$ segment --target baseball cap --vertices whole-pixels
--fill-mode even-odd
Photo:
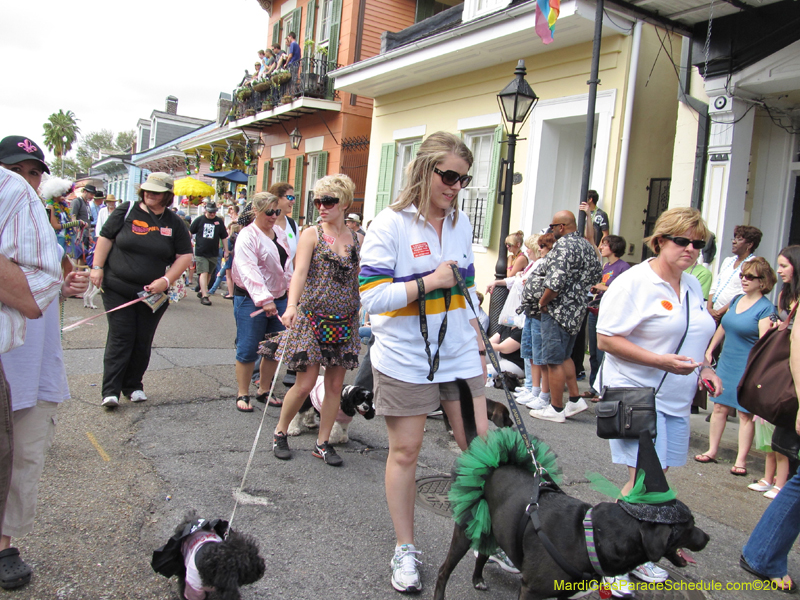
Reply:
[[[214,213],[218,211],[218,208],[216,203],[212,200],[212,201],[207,202],[205,206],[205,211]]]
[[[140,189],[157,193],[172,192],[174,185],[174,181],[172,177],[166,173],[160,172],[156,172],[149,175],[145,183],[140,186]]]
[[[44,154],[42,150],[28,138],[21,136],[8,136],[0,140],[0,163],[11,165],[20,163],[25,160],[35,160],[41,163],[44,172],[50,173],[48,166],[44,161]]]

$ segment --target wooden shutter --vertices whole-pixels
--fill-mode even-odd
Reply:
[[[298,220],[300,213],[300,209],[303,199],[303,191],[305,155],[299,155],[296,159],[296,166],[294,182],[294,190],[296,199],[292,211],[292,218],[296,221]]]
[[[277,160],[276,158],[273,173],[272,184],[286,182],[288,182],[289,164],[289,158],[282,158]]]
[[[315,24],[316,4],[316,0],[309,0],[306,11],[306,24],[305,29],[304,42],[310,40],[314,40],[315,36]]]
[[[296,35],[296,41],[300,44],[301,34],[301,23],[302,7],[295,9],[292,13],[292,30]],[[288,36],[289,31],[285,32]]]
[[[272,44],[281,44],[280,35],[281,37],[281,20],[279,19],[274,23],[273,27]]]
[[[414,142],[412,147],[412,151],[411,160],[414,160],[422,143],[421,139],[420,141]]]
[[[269,173],[270,161],[268,160],[262,164],[262,191],[267,191],[269,187]]]
[[[330,19],[330,31],[328,47],[328,66],[327,71],[331,71],[337,68],[341,18],[342,8],[342,0],[333,0],[332,3]],[[328,99],[333,99],[335,91],[334,86],[334,79],[329,76],[326,97]]]
[[[498,126],[494,132],[492,151],[490,162],[490,169],[485,217],[483,223],[482,241],[483,245],[489,247],[491,240],[492,224],[494,208],[498,198],[498,189],[501,170],[500,166],[502,157],[501,153],[504,130],[502,126]]]
[[[321,179],[327,175],[328,155],[328,151],[323,151],[318,153],[318,160],[317,179]]]
[[[391,203],[391,199],[396,150],[395,143],[386,143],[381,146],[381,155],[379,167],[378,186],[376,197],[375,214],[379,213]]]
[[[255,193],[257,184],[257,175],[252,175],[248,177],[247,190],[247,194],[248,198],[252,199],[252,197]]]

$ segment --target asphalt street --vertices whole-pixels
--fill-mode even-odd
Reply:
[[[106,332],[104,316],[62,336],[72,397],[60,408],[56,435],[42,478],[34,533],[14,542],[35,571],[31,585],[2,595],[22,599],[176,599],[177,583],[154,573],[148,564],[153,550],[165,542],[188,509],[208,518],[229,518],[263,411],[245,414],[234,410],[234,326],[231,303],[218,294],[210,307],[201,306],[193,295],[168,309],[156,336],[151,366],[145,378],[146,403],[132,404],[126,400],[113,412],[100,407],[100,387]],[[311,456],[315,435],[312,431],[289,439],[295,458],[282,463],[271,455],[271,435],[280,409],[268,407],[262,433],[232,526],[256,537],[267,565],[265,578],[243,590],[243,598],[308,599],[398,599],[389,582],[394,536],[384,497],[383,475],[388,443],[382,418],[353,420],[348,444],[338,447],[345,466],[336,469]],[[730,462],[702,465],[690,460],[685,467],[671,470],[667,477],[680,498],[693,510],[697,524],[712,537],[706,550],[695,555],[699,564],[674,575],[692,582],[735,584],[753,580],[737,566],[740,550],[769,501],[745,486],[763,474],[763,455],[754,452],[748,464],[750,474],[746,478],[729,475]],[[586,471],[599,472],[621,486],[627,478],[626,469],[611,464],[609,446],[594,434],[594,416],[590,409],[562,424],[537,421],[524,414],[529,431],[554,447],[565,475],[565,491],[592,504],[608,500],[589,488]],[[432,597],[435,575],[449,548],[453,521],[419,506],[416,512],[416,537],[423,565],[424,598]],[[448,599],[513,599],[518,595],[518,580],[490,563],[485,570],[489,593],[471,588],[472,559],[468,557],[457,567],[448,586]],[[439,419],[429,419],[417,477],[448,475],[458,450]],[[753,598],[754,592],[722,590],[703,594],[663,595],[642,592],[638,597]],[[707,426],[702,415],[693,420],[692,454],[706,449]],[[66,304],[65,325],[91,314],[73,298]],[[728,460],[735,454],[736,427],[731,422],[723,442]],[[797,550],[789,558],[789,572],[800,578]],[[487,395],[500,401],[503,392],[490,388]],[[759,597],[777,597],[777,592],[759,592]]]

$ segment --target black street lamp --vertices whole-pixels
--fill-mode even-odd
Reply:
[[[507,253],[504,245],[510,229],[511,205],[516,141],[520,130],[539,99],[525,79],[526,70],[524,60],[520,59],[515,70],[515,78],[497,95],[498,101],[508,134],[507,158],[503,160],[504,172],[504,180],[502,200],[503,205],[499,248],[495,274],[496,280],[506,279],[507,270]],[[490,306],[490,334],[497,330],[497,320],[509,291],[503,286],[498,286],[493,290]]]
[[[298,149],[303,137],[301,133],[296,126],[289,136],[290,140],[290,145],[292,149]]]

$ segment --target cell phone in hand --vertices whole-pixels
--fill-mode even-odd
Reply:
[[[713,384],[710,380],[706,379],[701,379],[701,381],[705,389],[709,392],[713,394],[717,391],[716,390]]]

